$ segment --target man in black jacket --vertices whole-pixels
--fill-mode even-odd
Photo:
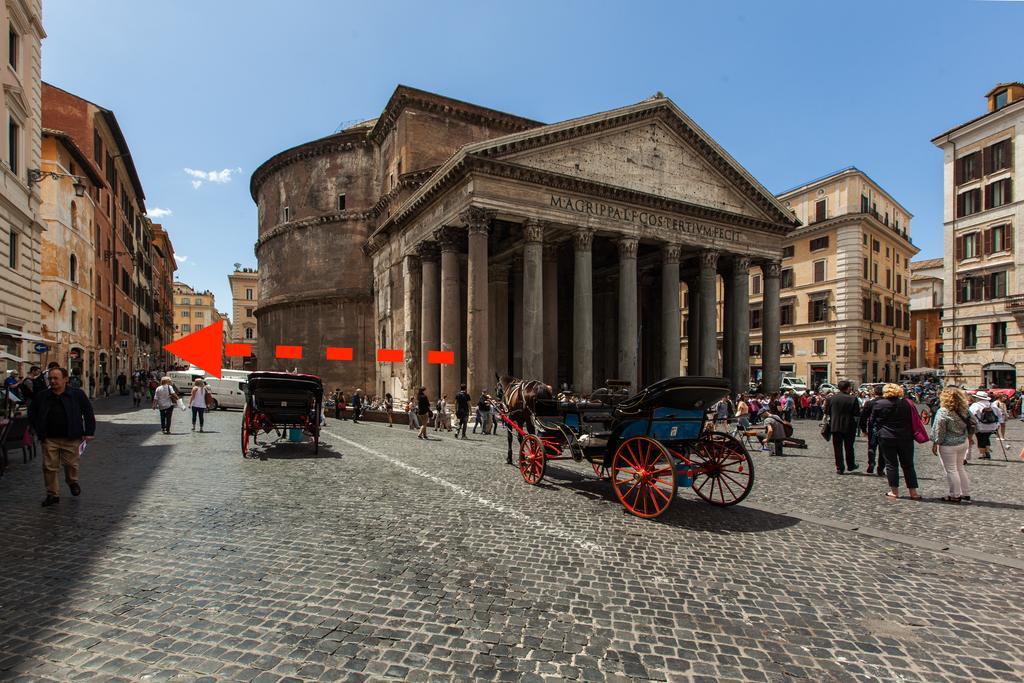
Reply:
[[[860,407],[858,399],[851,394],[851,383],[847,380],[841,380],[838,385],[839,393],[835,394],[829,398],[827,412],[830,418],[831,436],[837,474],[842,474],[846,471],[854,471],[859,468],[856,462],[854,452],[854,443],[858,426],[858,418],[860,414]],[[844,466],[844,449],[845,451],[845,469]]]
[[[875,403],[883,397],[883,384],[876,384],[873,388],[871,398],[862,406],[860,417],[860,429],[866,436],[868,440],[868,457],[867,474],[875,473],[879,476],[885,476],[885,469],[883,457],[879,452],[877,430],[871,419],[872,411]],[[875,470],[876,462],[877,453],[877,470]]]
[[[43,446],[43,470],[47,496],[41,504],[45,507],[59,502],[59,484],[57,478],[59,468],[63,465],[66,481],[72,494],[78,496],[81,491],[78,481],[78,472],[81,444],[94,438],[96,423],[91,403],[83,391],[69,386],[69,374],[65,368],[55,368],[48,371],[50,388],[39,393],[29,407],[29,419]]]

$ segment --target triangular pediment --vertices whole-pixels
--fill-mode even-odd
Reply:
[[[767,215],[694,149],[658,118],[650,119],[573,139],[564,140],[503,157],[507,161],[521,165],[571,176],[764,220]]]

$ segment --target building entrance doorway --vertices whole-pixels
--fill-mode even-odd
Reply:
[[[829,382],[829,364],[825,363],[826,364],[811,364],[809,367],[809,386],[816,390],[819,385],[823,383]]]
[[[989,363],[983,367],[984,381],[984,385],[987,389],[993,387],[1007,389],[1012,389],[1016,387],[1017,378],[1015,366],[1007,363]]]

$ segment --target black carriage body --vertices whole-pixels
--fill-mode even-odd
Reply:
[[[681,451],[701,437],[705,426],[709,409],[715,402],[728,395],[730,388],[728,381],[719,377],[686,376],[665,379],[650,385],[635,395],[614,406],[579,404],[564,404],[560,406],[566,424],[578,434],[589,434],[591,438],[584,448],[584,455],[588,460],[610,466],[613,455],[624,440],[636,436],[649,436],[671,449]]]
[[[279,428],[292,427],[301,427],[308,428],[315,434],[319,432],[319,418],[323,401],[323,389],[321,380],[318,376],[265,371],[258,371],[250,374],[246,394],[247,409],[252,415],[265,417],[264,422]]]

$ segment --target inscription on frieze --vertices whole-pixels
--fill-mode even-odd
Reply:
[[[581,214],[621,221],[645,227],[665,229],[681,235],[687,235],[711,241],[724,241],[734,243],[746,242],[746,235],[741,231],[730,227],[689,219],[684,219],[658,212],[621,206],[605,202],[566,196],[550,195],[550,203],[552,207]]]

